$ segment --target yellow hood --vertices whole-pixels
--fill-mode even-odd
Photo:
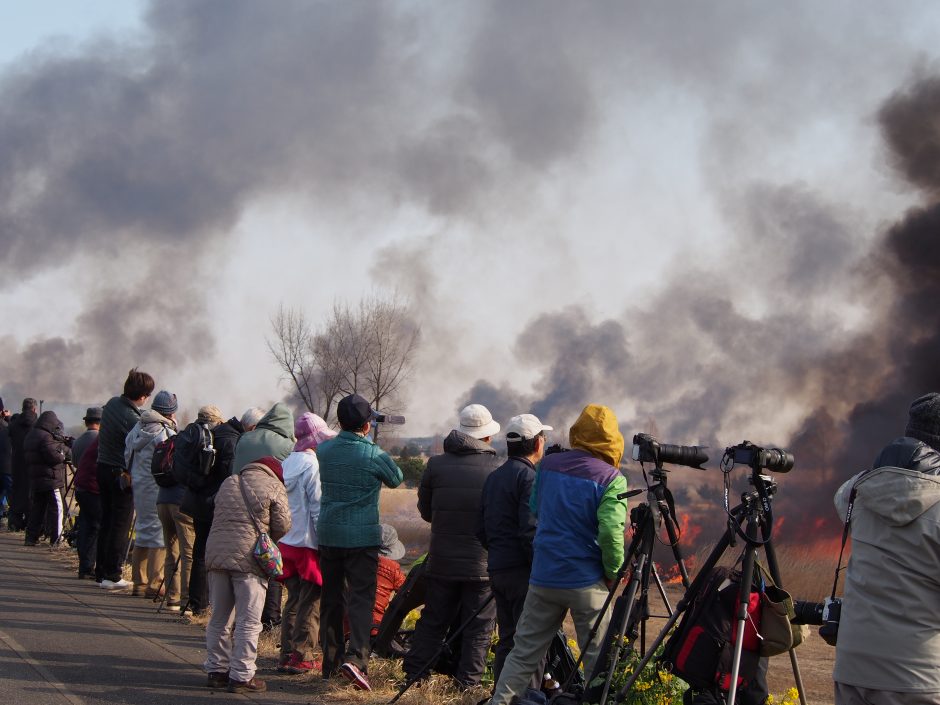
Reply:
[[[569,442],[572,448],[583,450],[619,469],[624,450],[625,442],[623,437],[619,430],[618,421],[612,409],[601,405],[591,404],[586,406],[569,431]]]

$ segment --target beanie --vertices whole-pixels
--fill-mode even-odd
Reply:
[[[175,413],[178,408],[177,396],[165,390],[161,390],[154,398],[150,408],[163,415]]]
[[[940,393],[928,393],[915,400],[910,406],[909,419],[904,435],[923,441],[936,450],[940,450]]]

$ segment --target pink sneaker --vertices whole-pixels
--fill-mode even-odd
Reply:
[[[350,662],[344,662],[340,668],[340,673],[357,689],[367,691],[371,691],[371,687],[365,674],[361,671],[359,667]]]

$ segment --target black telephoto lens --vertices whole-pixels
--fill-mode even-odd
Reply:
[[[795,615],[790,621],[795,624],[822,625],[823,621],[824,603],[799,600],[794,600],[794,609]]]
[[[659,451],[661,462],[675,464],[701,469],[701,467],[709,459],[704,447],[661,444]]]
[[[762,466],[772,472],[787,473],[793,468],[795,460],[792,454],[783,450],[774,448],[772,449],[766,449],[763,454],[762,462]]]

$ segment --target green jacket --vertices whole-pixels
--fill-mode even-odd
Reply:
[[[387,453],[382,450],[369,439],[348,431],[341,431],[336,437],[320,444],[317,449],[322,490],[321,506],[317,529],[320,546],[349,548],[379,546],[381,542],[381,530],[379,518],[379,495],[382,484],[392,488],[397,487],[403,480],[402,472]]]
[[[293,433],[294,419],[291,411],[284,403],[276,403],[262,418],[253,430],[242,434],[238,439],[231,469],[232,474],[239,474],[242,468],[252,462],[271,455],[282,462],[292,451],[295,443]]]

